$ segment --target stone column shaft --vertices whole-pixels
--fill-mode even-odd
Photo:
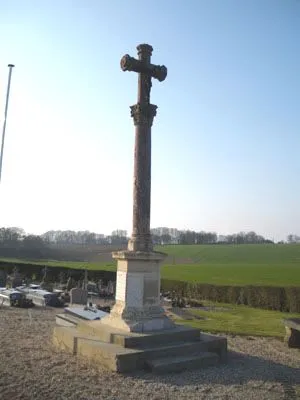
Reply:
[[[143,247],[143,250],[151,250],[150,221],[151,184],[151,127],[145,124],[143,125],[136,126],[135,131],[134,171],[133,196],[133,225],[132,238],[135,240],[141,241],[139,245]]]

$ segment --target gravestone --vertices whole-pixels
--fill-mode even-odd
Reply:
[[[72,288],[70,291],[70,303],[73,304],[78,304],[85,305],[87,304],[88,296],[88,291],[84,289],[78,288]]]
[[[7,278],[7,274],[6,271],[2,270],[0,270],[0,287],[6,287]]]
[[[109,297],[110,296],[114,296],[115,294],[115,282],[111,281],[109,281],[108,284],[107,289]]]
[[[11,280],[11,284],[12,288],[15,288],[22,285],[23,281],[22,275],[18,272],[14,272],[14,273]]]

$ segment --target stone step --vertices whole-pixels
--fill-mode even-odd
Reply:
[[[156,360],[147,360],[145,364],[147,368],[151,370],[151,372],[159,374],[167,373],[184,371],[185,370],[189,370],[208,367],[215,366],[219,363],[219,357],[214,353],[204,352],[196,356],[178,356],[155,359]]]
[[[76,327],[80,321],[80,319],[69,314],[65,313],[61,313],[56,315],[56,324],[60,326],[72,327]]]
[[[149,333],[134,333],[116,329],[101,323],[101,321],[84,321],[78,323],[77,328],[80,333],[96,337],[101,341],[116,344],[128,348],[134,348],[154,346],[159,346],[165,344],[178,343],[176,342],[196,341],[201,339],[200,330],[198,329],[182,326],[176,326],[176,328],[167,330]]]
[[[129,372],[144,368],[144,360],[142,351],[127,348],[113,344],[100,341],[94,337],[79,333],[77,329],[72,327],[55,326],[53,334],[53,343],[57,348],[71,353],[77,356],[81,356],[96,364],[99,364],[112,371],[119,372]]]
[[[139,348],[129,348],[115,344],[101,341],[98,337],[84,334],[75,327],[55,326],[53,334],[53,344],[58,348],[72,353],[77,356],[82,356],[96,364],[100,364],[113,371],[120,372],[128,372],[146,368],[152,368],[160,370],[160,365],[169,364],[176,370],[206,366],[213,362],[213,359],[221,361],[226,361],[227,348],[226,343],[226,339],[214,336],[205,335],[205,339],[200,341],[190,342],[176,342],[176,344],[165,345],[161,345],[157,347]]]
[[[144,352],[144,357],[149,360],[153,360],[157,358],[162,358],[176,356],[197,356],[204,352],[209,352],[216,353],[219,357],[222,362],[226,362],[227,351],[227,347],[226,342],[223,338],[217,337],[211,337],[210,340],[201,340],[189,342],[177,342],[167,345],[166,344],[154,347],[153,346],[147,347],[139,347],[136,349]]]

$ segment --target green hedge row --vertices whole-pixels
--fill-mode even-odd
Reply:
[[[286,287],[250,286],[225,286],[197,283],[190,283],[186,282],[162,279],[161,282],[161,290],[174,292],[175,296],[180,296],[188,299],[205,300],[235,304],[242,304],[257,308],[300,313],[300,287]],[[0,262],[0,270],[4,270],[7,274],[11,274],[16,267],[23,276],[29,278],[42,279],[45,266],[39,265]],[[83,279],[84,271],[61,267],[47,267],[47,273],[48,281],[52,282],[56,282],[67,279],[67,277],[71,276],[76,279]],[[88,271],[88,280],[97,280],[102,279],[104,283],[110,280],[115,281],[116,277],[116,273],[111,271]]]
[[[258,286],[223,286],[198,283],[192,283],[162,279],[161,282],[161,290],[165,292],[169,291],[174,293],[177,296],[184,297],[188,299],[203,300],[235,304],[242,304],[257,308],[282,311],[283,312],[291,312],[300,313],[300,287],[280,287]]]
[[[26,263],[9,263],[0,261],[0,270],[4,271],[7,274],[12,274],[15,268],[24,278],[33,279],[38,281],[43,278],[45,265],[30,264],[30,262]],[[84,271],[80,269],[73,269],[66,267],[55,267],[47,266],[47,280],[50,282],[54,282],[65,281],[71,276],[76,280],[80,280],[84,278]],[[98,270],[88,270],[88,279],[95,281],[102,279],[104,283],[110,281],[108,280],[115,281],[116,279],[116,272],[112,271]]]

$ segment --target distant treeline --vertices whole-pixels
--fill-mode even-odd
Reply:
[[[78,251],[78,247],[98,245],[106,247],[113,250],[124,247],[128,239],[125,237],[112,236],[108,237],[85,231],[80,232],[66,231],[55,231],[47,232],[41,235],[27,235],[23,229],[14,227],[4,228],[0,228],[0,256],[11,258],[44,259],[65,260],[82,261],[82,254]],[[72,251],[65,251],[71,247]]]
[[[242,232],[235,234],[224,236],[218,235],[214,232],[207,232],[201,231],[199,232],[187,230],[189,231],[183,231],[179,233],[178,237],[174,239],[170,234],[152,235],[153,241],[156,244],[178,244],[182,245],[203,244],[254,244],[269,243],[273,243],[273,241],[266,239],[262,236],[257,234],[254,232],[247,232],[249,233]]]
[[[0,228],[0,257],[7,257],[37,259],[46,259],[67,260],[70,255],[74,261],[82,261],[82,257],[76,249],[87,247],[90,249],[93,246],[98,249],[98,246],[103,246],[108,253],[111,247],[116,246],[112,250],[124,248],[128,242],[128,238],[124,236],[114,235],[107,236],[87,231],[49,231],[39,236],[26,234],[23,229],[14,227],[4,228]],[[203,244],[256,244],[273,243],[273,242],[254,232],[242,232],[235,234],[224,236],[218,235],[214,232],[180,231],[176,229],[162,228],[157,228],[152,230],[152,237],[154,245],[159,245],[178,244],[182,245]],[[300,237],[296,235],[289,235],[287,239],[288,243],[300,243]],[[67,249],[72,249],[72,252],[67,253]],[[127,231],[114,231],[122,233]]]

